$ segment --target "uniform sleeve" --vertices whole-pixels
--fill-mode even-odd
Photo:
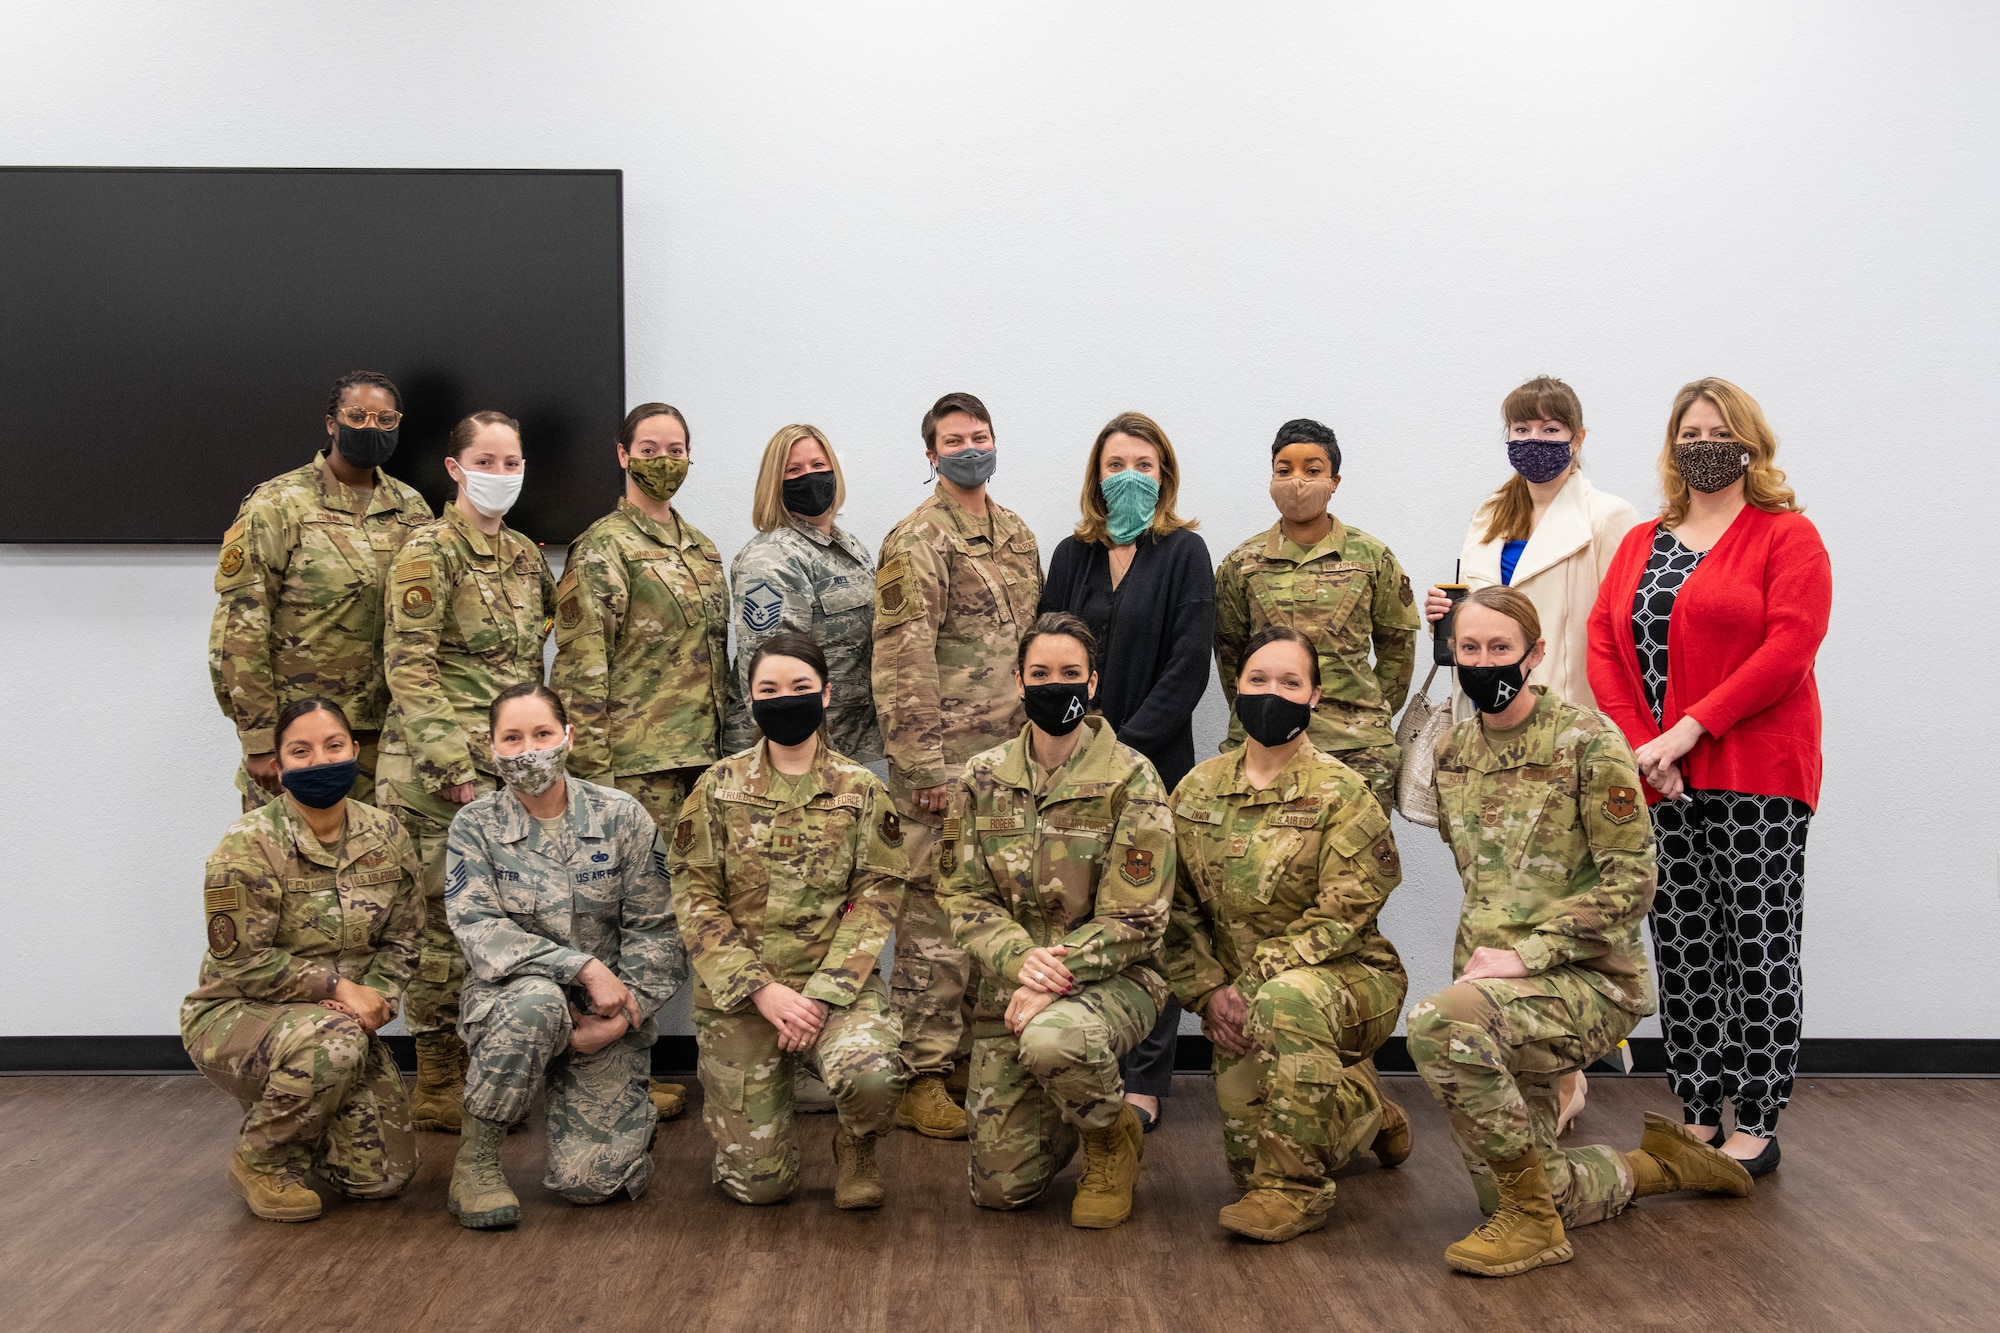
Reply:
[[[236,727],[243,751],[247,756],[275,751],[275,727],[278,705],[270,638],[290,548],[284,524],[259,505],[246,501],[236,520],[224,535],[214,585],[218,600],[211,624],[210,665],[213,688],[219,705]]]
[[[1567,898],[1516,949],[1531,974],[1608,954],[1649,911],[1657,881],[1653,833],[1630,745],[1608,726],[1586,744],[1579,800],[1580,816],[1597,875],[1590,890]]]
[[[675,906],[693,967],[718,1010],[734,1010],[750,999],[755,992],[776,979],[730,915],[726,900],[726,867],[718,848],[726,844],[726,833],[715,797],[712,771],[698,780],[677,821],[668,860]]]
[[[688,958],[677,924],[671,891],[665,837],[642,808],[633,808],[623,817],[621,862],[626,874],[620,910],[620,956],[613,973],[631,989],[643,1023],[654,1016],[684,985],[688,976]]]
[[[610,657],[618,641],[630,597],[622,563],[614,554],[580,544],[572,547],[563,578],[557,586],[555,622],[557,649],[549,682],[563,699],[574,730],[569,770],[587,781],[610,782],[612,765],[608,729],[610,710]]]
[[[1175,882],[1161,953],[1166,977],[1177,999],[1190,1011],[1201,1013],[1213,992],[1230,981],[1214,950],[1211,919],[1196,890],[1186,851],[1190,844],[1177,835],[1177,858]]]
[[[1130,782],[1098,880],[1094,915],[1062,940],[1067,952],[1062,961],[1079,983],[1097,982],[1157,955],[1167,923],[1178,861],[1172,819],[1160,780],[1147,765]]]
[[[401,715],[402,737],[415,761],[416,774],[426,789],[435,793],[448,786],[473,782],[476,776],[466,737],[444,694],[437,661],[452,590],[452,571],[434,540],[426,535],[407,542],[394,563],[386,595],[384,665],[386,682]]]
[[[1225,751],[1241,746],[1243,739],[1241,725],[1233,711],[1244,648],[1251,635],[1248,590],[1241,570],[1233,555],[1225,557],[1216,574],[1214,607],[1215,627],[1215,656],[1220,684],[1229,709],[1228,730],[1220,750]]]
[[[467,807],[452,821],[447,842],[444,899],[448,922],[465,956],[470,974],[482,982],[496,985],[518,976],[542,976],[566,985],[594,958],[589,952],[573,949],[522,928],[511,919],[502,902],[493,872],[492,851],[484,831],[466,814],[475,807]]]
[[[1011,985],[1018,985],[1020,961],[1035,947],[1033,939],[1012,916],[1002,892],[992,877],[976,833],[975,808],[969,778],[961,778],[953,787],[942,833],[940,877],[939,906],[948,915],[955,941],[989,971]]]
[[[749,706],[748,666],[757,648],[767,639],[780,632],[811,634],[815,596],[807,565],[794,559],[774,540],[753,541],[739,553],[731,571],[731,622],[736,644],[729,682],[729,697],[724,734],[723,752],[730,755],[754,745],[756,733]]]
[[[1321,832],[1317,870],[1319,891],[1313,902],[1285,933],[1263,941],[1254,952],[1252,966],[1261,982],[1296,966],[1318,966],[1353,951],[1360,933],[1373,922],[1391,890],[1400,883],[1400,859],[1386,814],[1364,788],[1332,812]]]
[[[389,852],[403,871],[385,926],[361,982],[395,1002],[401,998],[419,962],[425,911],[421,864],[406,834],[398,826],[391,835]]]
[[[901,910],[908,876],[904,831],[885,789],[875,785],[851,835],[859,842],[850,879],[846,912],[821,965],[804,988],[805,997],[843,1007],[851,1004],[869,975],[873,973]]]
[[[1828,630],[1832,592],[1830,558],[1815,528],[1803,518],[1781,529],[1770,550],[1761,592],[1766,614],[1764,635],[1757,648],[1708,694],[1685,709],[1710,735],[1720,736],[1746,718],[1763,711],[1794,693],[1813,669],[1819,647]]]
[[[329,960],[298,958],[276,944],[283,896],[283,876],[260,857],[224,846],[208,864],[204,881],[204,905],[208,915],[209,950],[205,965],[204,985],[231,989],[243,998],[273,1002],[316,1002],[330,997],[340,976]]]
[[[891,537],[877,574],[873,635],[872,683],[886,753],[902,780],[917,789],[943,784],[946,779],[936,642],[946,609],[948,567],[944,556],[915,536]]]
[[[1372,614],[1372,644],[1375,658],[1374,675],[1391,717],[1400,711],[1407,699],[1415,664],[1417,634],[1423,623],[1408,576],[1392,552],[1385,547],[1375,575]]]

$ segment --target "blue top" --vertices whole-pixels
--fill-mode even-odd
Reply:
[[[1511,582],[1520,557],[1527,544],[1526,540],[1511,540],[1504,543],[1500,561],[1501,579],[1502,586],[1511,586]]]

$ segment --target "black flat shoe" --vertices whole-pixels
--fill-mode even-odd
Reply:
[[[1137,1105],[1128,1103],[1142,1124],[1142,1133],[1149,1134],[1153,1132],[1159,1122],[1158,1118]]]
[[[1771,1137],[1756,1158],[1748,1159],[1737,1159],[1753,1179],[1764,1176],[1780,1165],[1781,1155],[1777,1138]]]

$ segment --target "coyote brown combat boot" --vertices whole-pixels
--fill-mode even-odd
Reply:
[[[816,1114],[833,1112],[836,1108],[831,1092],[825,1083],[801,1061],[795,1070],[793,1093],[793,1109],[795,1114]]]
[[[920,1076],[912,1080],[899,1102],[897,1113],[897,1125],[914,1130],[927,1137],[946,1140],[965,1139],[968,1132],[967,1113],[949,1098],[943,1077],[934,1074]]]
[[[1381,1108],[1381,1116],[1376,1134],[1370,1144],[1370,1149],[1382,1167],[1396,1167],[1411,1156],[1413,1139],[1410,1121],[1406,1112],[1386,1094],[1373,1061],[1369,1058],[1351,1067],[1350,1072],[1366,1081],[1377,1095]]]
[[[655,1108],[657,1120],[670,1120],[680,1115],[685,1109],[685,1084],[652,1080],[649,1089],[650,1098]]]
[[[1693,1137],[1682,1125],[1649,1111],[1645,1116],[1640,1150],[1624,1154],[1635,1175],[1634,1198],[1685,1190],[1745,1197],[1752,1193],[1753,1181],[1742,1163]]]
[[[1237,1202],[1220,1210],[1219,1222],[1225,1229],[1256,1240],[1277,1243],[1320,1228],[1326,1224],[1327,1212],[1304,1212],[1283,1191],[1271,1189],[1253,1189]]]
[[[845,1210],[881,1207],[885,1194],[880,1170],[875,1158],[876,1139],[874,1135],[856,1136],[842,1126],[836,1130],[833,1146],[837,1170],[834,1206]]]
[[[447,1207],[463,1226],[477,1230],[513,1226],[520,1220],[519,1200],[507,1184],[500,1162],[501,1146],[507,1133],[507,1125],[468,1115],[464,1117],[463,1135],[449,1187]]]
[[[228,1176],[231,1189],[244,1200],[256,1217],[279,1222],[302,1222],[317,1219],[322,1211],[322,1200],[296,1173],[288,1170],[272,1170],[250,1164],[240,1148],[232,1155]]]
[[[462,1097],[467,1065],[465,1048],[455,1033],[423,1034],[415,1038],[418,1068],[416,1085],[411,1096],[412,1119],[415,1129],[437,1132],[458,1133],[462,1125]]]
[[[1081,1132],[1086,1158],[1072,1207],[1072,1224],[1079,1228],[1106,1229],[1118,1226],[1130,1217],[1133,1205],[1133,1193],[1144,1148],[1143,1124],[1134,1108],[1121,1100],[1118,1119],[1108,1128]]]
[[[1514,1275],[1542,1266],[1568,1262],[1574,1253],[1566,1237],[1538,1153],[1533,1149],[1510,1162],[1489,1162],[1500,1204],[1488,1220],[1462,1240],[1447,1248],[1444,1256],[1451,1267],[1468,1273],[1497,1277]]]

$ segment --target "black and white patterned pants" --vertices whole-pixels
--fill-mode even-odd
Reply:
[[[1723,1101],[1733,1101],[1738,1129],[1764,1138],[1771,1135],[1791,1092],[1800,1044],[1802,1017],[1801,941],[1804,855],[1811,809],[1798,799],[1691,788],[1686,802],[1661,801],[1652,808],[1660,880],[1651,915],[1669,1079],[1691,1123],[1720,1126]]]

